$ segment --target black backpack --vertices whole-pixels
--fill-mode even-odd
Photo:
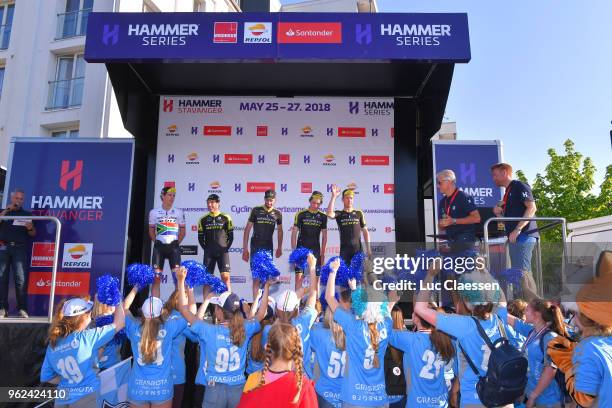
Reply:
[[[524,355],[508,342],[505,331],[496,315],[495,318],[502,336],[493,343],[482,327],[478,319],[472,317],[476,324],[480,335],[491,351],[489,359],[487,372],[485,376],[480,376],[479,371],[459,343],[459,346],[467,361],[473,371],[479,379],[476,388],[481,403],[486,407],[495,407],[513,403],[517,401],[523,396],[527,382],[527,373],[528,361]]]
[[[393,346],[388,346],[384,358],[384,370],[386,391],[387,395],[393,396],[406,395],[406,381],[404,373],[403,360],[403,351],[396,349],[401,355],[400,363],[396,364],[392,357],[391,350]]]

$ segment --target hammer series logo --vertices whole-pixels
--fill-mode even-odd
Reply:
[[[380,24],[380,35],[384,37],[386,36],[395,37],[396,45],[401,46],[440,46],[441,37],[450,37],[452,29],[451,25],[445,24],[429,24],[425,25],[419,24]]]
[[[128,37],[141,37],[141,45],[148,46],[182,46],[187,44],[187,37],[199,36],[199,24],[189,24],[186,23],[182,24],[129,24],[127,33]]]

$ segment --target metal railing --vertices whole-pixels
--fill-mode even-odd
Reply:
[[[65,109],[73,107],[79,107],[82,103],[82,97],[83,93],[84,77],[79,77],[65,80],[49,81],[49,92],[46,110]]]
[[[0,323],[51,323],[53,316],[55,291],[57,272],[57,267],[59,256],[59,245],[61,234],[61,223],[57,217],[47,216],[0,216],[0,220],[46,220],[53,221],[56,226],[54,241],[54,259],[52,268],[50,294],[49,295],[49,301],[48,314],[47,318],[41,317],[19,318],[8,318],[0,319]],[[27,289],[28,282],[26,280],[25,284]]]
[[[561,285],[565,285],[565,277],[563,272],[565,269],[567,252],[566,239],[566,231],[567,231],[565,218],[551,217],[493,217],[487,220],[486,220],[483,226],[486,260],[485,260],[487,269],[490,270],[489,232],[488,227],[490,222],[507,221],[514,221],[518,222],[523,221],[540,221],[549,222],[551,223],[537,229],[538,232],[552,227],[561,224],[562,228],[562,234],[563,254],[561,262]],[[543,283],[542,262],[541,253],[542,255],[540,239],[536,239],[536,272],[534,275],[534,279],[537,287],[538,295],[542,297]],[[534,232],[534,230],[529,230],[529,232]]]
[[[58,19],[55,39],[57,40],[85,35],[87,30],[88,17],[92,9],[90,8],[59,14],[57,15]]]
[[[12,29],[11,25],[0,25],[0,50],[4,50],[8,49],[10,40],[11,33],[11,29]]]

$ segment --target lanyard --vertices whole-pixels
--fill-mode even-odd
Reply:
[[[524,343],[521,351],[523,352],[527,349],[528,345],[534,341],[542,336],[543,332],[549,329],[548,325],[545,325],[543,328],[536,332],[535,328],[530,332],[527,338]]]
[[[452,196],[451,195],[450,202],[449,201],[447,197],[446,201],[447,205],[445,207],[445,212],[448,217],[450,217],[450,208],[455,198],[458,193],[459,189],[456,189]]]
[[[504,212],[505,212],[509,193],[511,189],[511,184],[509,184],[505,191],[503,199],[503,203],[502,207]]]

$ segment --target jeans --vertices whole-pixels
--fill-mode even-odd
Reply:
[[[213,385],[207,385],[204,394],[203,408],[232,408],[237,406],[241,397],[244,384],[236,385],[229,385],[221,383],[216,383]]]
[[[17,308],[21,310],[27,310],[26,285],[25,279],[26,247],[24,243],[20,245],[8,245],[0,247],[0,308],[8,310],[8,296],[9,274],[10,270],[14,272],[15,289],[17,304]]]
[[[512,268],[519,269],[525,272],[531,271],[531,262],[533,250],[537,242],[535,237],[520,234],[515,243],[509,243],[509,253]]]

